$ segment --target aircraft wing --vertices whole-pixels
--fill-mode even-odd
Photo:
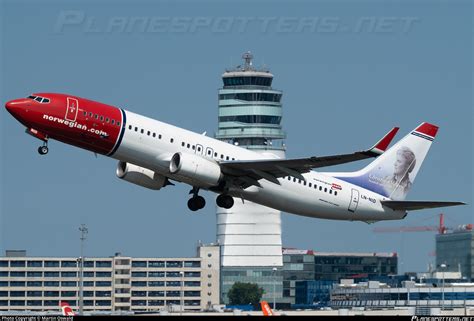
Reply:
[[[454,202],[432,201],[393,201],[389,200],[387,201],[381,201],[382,205],[390,208],[394,210],[403,210],[408,211],[419,210],[429,208],[447,207],[450,206],[466,205],[466,203],[460,202]]]
[[[349,154],[345,154],[325,156],[294,159],[272,159],[254,160],[228,161],[220,162],[221,168],[224,174],[240,178],[248,186],[253,185],[260,186],[258,179],[265,179],[277,184],[279,184],[277,178],[281,177],[290,176],[305,180],[301,174],[308,172],[314,168],[327,167],[379,156],[385,151],[399,129],[398,127],[394,127],[373,146],[369,149]]]

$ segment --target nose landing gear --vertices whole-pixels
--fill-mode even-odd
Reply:
[[[189,193],[194,195],[189,199],[187,204],[189,209],[192,211],[196,211],[201,209],[205,207],[206,202],[204,198],[203,197],[198,195],[199,189],[200,188],[193,187],[193,189]]]
[[[47,144],[47,143],[46,141],[43,145],[43,146],[38,147],[38,153],[41,155],[45,155],[47,154],[49,150]]]

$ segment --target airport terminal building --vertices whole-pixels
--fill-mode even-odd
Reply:
[[[84,311],[152,311],[163,310],[172,306],[176,310],[184,306],[184,310],[205,310],[219,303],[219,245],[199,245],[197,256],[193,258],[137,258],[124,256],[119,253],[112,257],[84,258],[83,298]],[[25,251],[7,251],[7,256],[0,258],[0,312],[8,310],[25,311],[58,311],[60,301],[67,301],[76,312],[79,306],[79,269],[77,257],[27,257]]]
[[[402,286],[394,288],[386,284],[376,281],[361,282],[356,284],[351,280],[342,280],[339,284],[335,285],[330,296],[330,306],[334,308],[365,307],[363,308],[383,308],[404,307],[408,306],[417,307],[435,307],[448,308],[452,309],[461,307],[474,306],[474,283],[456,283],[446,282],[443,286],[442,282],[432,283],[418,283],[414,281],[406,281],[402,282]]]
[[[296,300],[297,284],[302,282],[314,286],[323,288],[338,282],[342,279],[352,278],[357,279],[369,279],[375,277],[386,277],[397,274],[398,266],[398,258],[397,253],[381,253],[369,252],[365,253],[335,252],[321,252],[310,250],[303,250],[287,248],[283,250],[283,297],[278,302],[280,307],[289,307],[295,304],[307,304]]]

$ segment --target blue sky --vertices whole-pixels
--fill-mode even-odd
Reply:
[[[1,57],[0,94],[2,102],[40,91],[68,93],[114,105],[198,132],[214,133],[217,127],[217,89],[222,85],[220,77],[224,69],[240,64],[243,51],[252,50],[257,65],[266,64],[275,75],[273,87],[283,90],[284,115],[282,124],[287,132],[287,157],[294,157],[349,152],[366,148],[393,126],[401,126],[400,138],[424,120],[440,125],[440,130],[408,198],[412,200],[460,200],[473,204],[473,189],[472,7],[470,1],[403,1],[389,2],[367,1],[258,1],[118,1],[10,1],[1,2]],[[212,193],[204,193],[209,205],[202,211],[191,213],[186,206],[189,187],[182,184],[155,192],[121,181],[115,177],[116,161],[53,141],[46,157],[36,154],[40,142],[24,133],[23,127],[3,109],[0,113],[1,138],[0,249],[26,249],[30,255],[79,255],[79,225],[84,222],[89,228],[86,256],[109,256],[118,251],[131,256],[194,256],[196,241],[215,242],[215,210]],[[285,246],[324,251],[399,252],[401,271],[425,270],[434,249],[434,233],[373,234],[374,226],[437,225],[437,214],[444,211],[449,227],[472,222],[472,205],[462,207],[413,212],[403,221],[374,224],[320,220],[283,214],[283,242]],[[327,169],[331,171],[358,169],[367,163],[362,162]]]

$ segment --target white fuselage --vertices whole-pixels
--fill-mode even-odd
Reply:
[[[403,211],[396,211],[383,207],[379,201],[388,199],[376,193],[325,174],[312,171],[303,175],[307,182],[291,177],[278,178],[279,185],[264,179],[259,180],[261,187],[252,186],[242,190],[229,190],[231,195],[279,210],[304,216],[340,220],[358,220],[367,222],[402,219],[407,213]],[[150,169],[173,180],[191,184],[195,183],[170,173],[169,164],[172,156],[177,152],[195,154],[217,161],[246,160],[268,159],[276,156],[262,154],[161,122],[126,110],[126,126],[122,141],[113,158]],[[202,188],[207,186],[196,186]]]

